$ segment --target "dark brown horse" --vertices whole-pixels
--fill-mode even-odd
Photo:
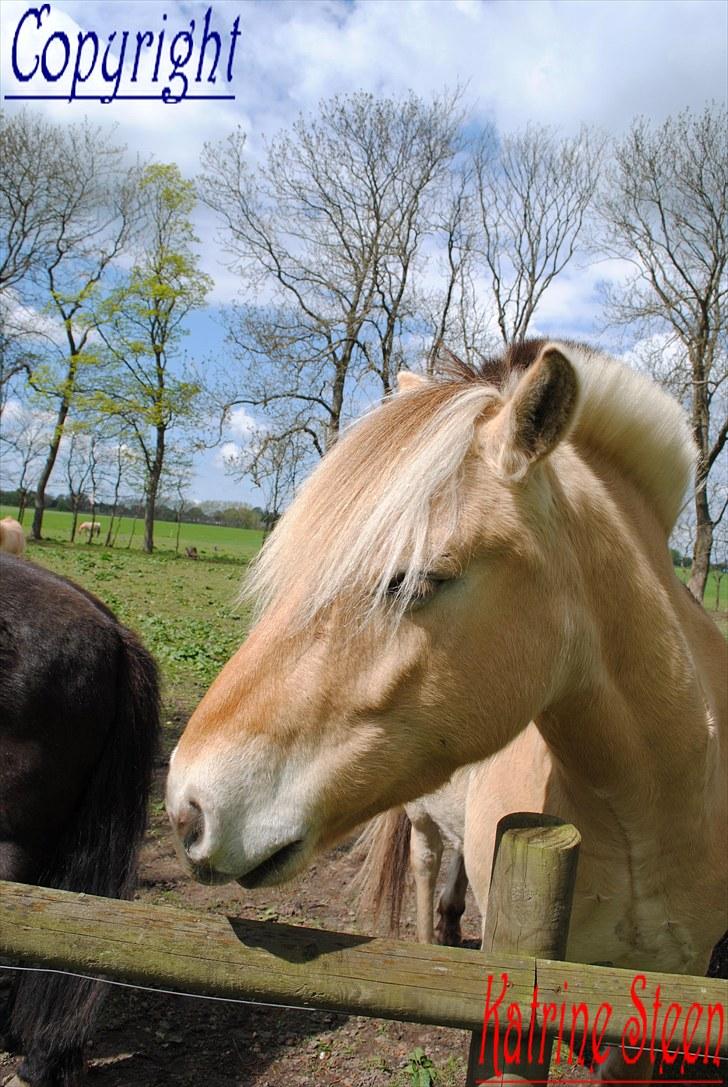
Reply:
[[[146,822],[146,803],[159,728],[158,679],[153,658],[100,601],[69,581],[10,555],[0,557],[0,878],[120,898],[132,896],[138,853]],[[64,976],[30,972],[14,974],[7,1010],[8,1034],[25,1057],[17,1078],[35,1087],[70,1087],[82,1078],[84,1046],[105,986]]]

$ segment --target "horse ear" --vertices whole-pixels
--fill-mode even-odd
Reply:
[[[397,393],[401,394],[415,391],[429,384],[428,379],[423,375],[405,370],[400,370],[397,375]]]
[[[577,376],[574,367],[559,347],[553,344],[546,344],[540,352],[534,364],[526,371],[501,411],[498,426],[499,448],[496,455],[499,471],[508,479],[516,480],[525,477],[531,465],[550,453],[566,435],[574,417],[579,389]]]

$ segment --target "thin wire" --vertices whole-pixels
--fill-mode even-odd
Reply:
[[[280,1004],[263,1001],[183,992],[103,978],[53,968],[0,965],[1,970],[54,974],[124,988],[160,994],[226,1003],[303,1011],[312,1014],[329,1014],[346,1017],[349,1013],[332,1010],[318,1009],[301,1005]],[[702,1084],[716,1081],[701,1080],[659,1081],[621,1081],[617,1080],[591,1081],[563,1081],[572,1083],[582,1082],[586,1084],[601,1082],[605,1084],[614,1083],[640,1082],[649,1084],[666,1082]],[[536,1081],[546,1083],[550,1081]],[[720,1058],[722,1063],[725,1058]],[[487,1081],[475,1081],[484,1083]]]
[[[109,985],[142,991],[211,1001],[304,1011],[313,1014],[332,1014],[346,1017],[349,1013],[332,1010],[314,1008],[310,1006],[275,1003],[259,1000],[200,994],[136,984],[117,980],[104,978],[52,968],[43,967],[11,966],[4,964],[0,964],[0,970],[54,974]]]

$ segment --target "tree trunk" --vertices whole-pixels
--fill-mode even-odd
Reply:
[[[111,512],[111,518],[105,542],[105,547],[113,547],[115,540],[115,536],[112,542],[112,534],[118,507],[119,495],[121,480],[121,458],[119,453],[118,467],[114,490],[113,502]]]
[[[165,442],[165,427],[157,427],[157,436],[155,454],[148,477],[145,505],[144,520],[144,541],[143,548],[145,552],[151,554],[153,550],[154,519],[157,495],[163,465]]]
[[[62,405],[46,461],[36,486],[34,504],[34,515],[31,530],[31,538],[37,541],[42,538],[41,534],[43,517],[45,505],[45,494],[46,488],[56,462],[65,421],[67,414],[67,408]]]
[[[95,523],[96,513],[96,501],[95,496],[92,500],[91,509],[91,523],[92,527],[88,534],[88,538],[87,542],[89,546],[91,545],[93,540],[94,534],[94,529],[93,527]]]
[[[343,409],[344,395],[349,358],[345,357],[338,365],[332,391],[330,414],[326,424],[325,441],[326,452],[334,445],[338,438],[341,425],[341,416]],[[349,350],[346,355],[351,355]]]
[[[75,539],[78,517],[78,505],[74,502],[73,507],[73,514],[71,530],[70,535],[70,542],[73,543]]]
[[[692,564],[688,587],[698,601],[702,602],[709,573],[713,539],[713,526],[708,514],[708,506],[702,490],[696,497],[696,505],[697,519],[695,543],[693,551]]]
[[[152,472],[149,477],[145,502],[144,519],[144,535],[143,550],[150,555],[153,551],[153,547],[154,519],[156,500],[159,478],[159,472]]]
[[[54,430],[48,454],[40,478],[36,487],[34,516],[31,531],[31,539],[40,540],[45,503],[45,491],[57,459],[58,453],[71,403],[78,363],[76,359],[77,349],[74,338],[67,327],[67,334],[72,357],[68,370]]]

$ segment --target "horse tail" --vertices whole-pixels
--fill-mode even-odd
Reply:
[[[369,915],[376,924],[382,915],[386,916],[389,934],[396,935],[399,930],[407,875],[409,868],[411,821],[402,807],[385,812],[375,818],[367,825],[354,846],[365,853],[365,859],[352,885],[357,898],[358,912]]]
[[[115,714],[104,747],[77,808],[38,882],[42,885],[108,897],[130,898],[134,892],[138,855],[146,826],[147,808],[154,759],[159,743],[159,684],[156,663],[131,631],[117,624],[119,639]],[[77,1082],[84,1046],[107,986],[61,974],[19,972],[12,1002],[9,1030],[27,1056],[19,1074],[32,1083],[54,1068],[54,1083],[67,1087]]]

